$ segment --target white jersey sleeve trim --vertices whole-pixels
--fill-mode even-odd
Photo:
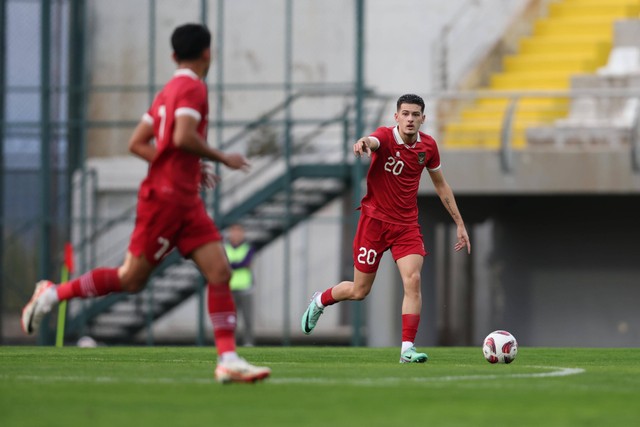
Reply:
[[[152,126],[153,126],[153,119],[151,115],[147,113],[144,113],[141,119],[144,122]]]
[[[434,168],[427,168],[427,170],[431,172],[432,171],[434,172],[440,170],[442,166],[441,164],[436,167]]]
[[[194,118],[199,122],[202,118],[201,114],[196,110],[192,108],[186,107],[180,107],[182,108],[178,108],[175,112],[175,117],[186,115]]]

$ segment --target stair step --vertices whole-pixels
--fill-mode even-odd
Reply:
[[[132,323],[141,321],[145,317],[139,316],[123,316],[100,316],[94,324],[94,326],[108,326],[114,328],[125,328]]]
[[[536,109],[528,110],[517,109],[515,115],[516,119],[545,120],[545,121],[557,118],[565,117],[567,112],[566,109],[546,109],[540,110]],[[462,121],[485,120],[502,120],[505,116],[506,110],[496,109],[473,109],[469,110],[463,111],[462,116]]]
[[[567,1],[550,4],[549,17],[569,17],[582,16],[631,17],[640,13],[640,3],[627,0],[611,0],[607,1],[592,1],[588,2],[580,1]]]
[[[479,134],[466,138],[446,138],[447,149],[463,149],[467,150],[472,149],[484,149],[495,150],[501,147],[500,135],[496,134]],[[521,135],[514,135],[512,138],[511,147],[514,149],[521,149],[527,146],[525,133]]]
[[[625,4],[627,5],[632,4],[636,4],[638,0],[563,0],[563,4],[568,4],[576,6],[589,5],[599,5],[620,4]]]
[[[558,38],[544,37],[523,39],[520,43],[519,53],[542,55],[552,52],[556,54],[572,54],[576,52],[588,52],[604,62],[606,59],[611,48],[611,40],[605,39],[591,35],[594,40],[588,42],[587,37],[576,37],[570,36]]]
[[[489,120],[483,120],[473,121],[469,120],[463,122],[461,121],[448,123],[445,127],[445,133],[467,133],[476,131],[481,132],[487,131],[490,132],[501,132],[503,124],[501,120],[497,120],[493,121]],[[528,127],[539,124],[541,121],[526,119],[515,120],[512,126],[513,129],[518,130],[524,130]]]
[[[587,52],[568,56],[562,55],[519,55],[506,57],[504,61],[506,73],[517,73],[528,72],[534,69],[541,70],[568,73],[587,70],[592,70],[601,65],[593,52]]]
[[[545,97],[521,97],[518,101],[518,106],[527,108],[536,107],[545,107],[552,108],[554,107],[567,109],[570,102],[568,98],[552,97],[551,98]],[[480,108],[506,108],[511,101],[511,98],[503,98],[498,97],[494,98],[479,98],[475,104]]]
[[[603,40],[611,40],[613,37],[613,26],[611,22],[594,22],[590,25],[586,25],[580,22],[569,22],[565,23],[560,21],[556,22],[552,21],[545,21],[536,23],[533,34],[543,36],[566,36],[597,35]]]
[[[547,89],[560,90],[569,88],[570,84],[570,77],[565,73],[535,73],[514,75],[510,73],[508,74],[499,74],[491,77],[491,88],[498,90],[526,90]]]

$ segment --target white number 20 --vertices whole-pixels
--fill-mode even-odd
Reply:
[[[357,258],[358,263],[363,264],[367,264],[372,265],[375,263],[377,256],[378,255],[376,251],[372,249],[367,250],[365,247],[360,247],[359,250],[359,254]]]
[[[385,171],[390,172],[397,176],[401,173],[404,166],[404,163],[400,160],[396,160],[393,156],[389,156],[384,166]]]

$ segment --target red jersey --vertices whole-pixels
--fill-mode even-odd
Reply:
[[[421,175],[424,167],[433,172],[441,167],[439,152],[435,140],[425,133],[419,132],[417,139],[412,145],[405,144],[400,135],[398,129],[394,127],[379,127],[370,137],[379,141],[379,148],[373,152],[367,176],[367,193],[361,201],[361,209],[363,214],[379,220],[400,225],[417,223],[418,219],[417,196]]]
[[[173,138],[176,117],[183,115],[190,115],[199,121],[197,130],[199,134],[206,138],[208,111],[208,99],[207,88],[204,82],[191,69],[180,69],[175,72],[173,77],[157,95],[143,119],[153,126],[157,150],[156,155],[150,164],[147,176],[141,186],[141,194],[152,191],[163,199],[168,199],[181,203],[193,203],[199,196],[199,184],[201,179],[200,162],[200,157],[176,147]]]

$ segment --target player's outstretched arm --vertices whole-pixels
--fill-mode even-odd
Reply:
[[[459,251],[466,247],[468,253],[470,254],[471,248],[471,243],[463,220],[457,205],[451,188],[445,179],[441,170],[430,171],[430,176],[435,188],[436,192],[457,226],[457,241],[454,247],[455,251]]]
[[[128,146],[130,152],[148,162],[152,161],[156,154],[156,147],[151,143],[154,137],[153,128],[151,124],[144,120],[141,120],[132,134]]]
[[[359,157],[366,153],[371,158],[371,153],[379,148],[379,142],[377,139],[365,136],[359,139],[353,146],[353,151],[356,156]]]
[[[219,162],[232,169],[248,169],[250,165],[246,158],[240,154],[232,153],[227,154],[217,149],[210,147],[204,139],[197,131],[198,121],[194,118],[187,115],[176,117],[173,138],[174,144],[179,148],[197,155],[201,157],[215,162]]]

